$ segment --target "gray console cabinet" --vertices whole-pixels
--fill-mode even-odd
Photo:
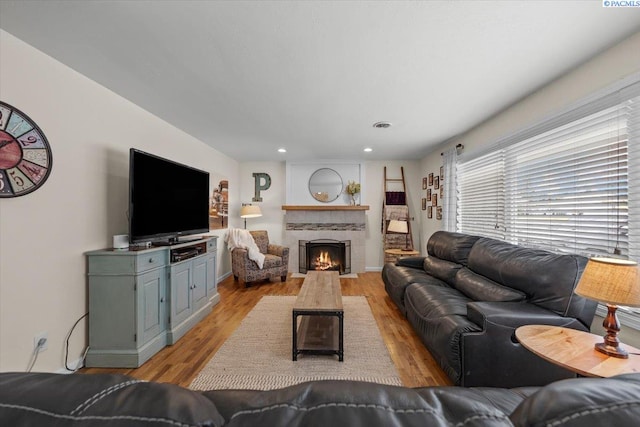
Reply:
[[[152,356],[168,344],[173,344],[210,312],[212,306],[220,302],[217,290],[216,263],[217,237],[209,237],[195,243],[187,243],[166,247],[122,251],[108,250],[87,252],[89,295],[89,349],[86,359],[86,367],[139,367]],[[187,251],[199,245],[199,254],[185,260],[172,262],[174,251]]]

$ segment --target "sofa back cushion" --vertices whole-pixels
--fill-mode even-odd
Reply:
[[[436,231],[429,239],[427,246],[427,251],[429,255],[458,264],[466,266],[470,250],[479,237],[465,234],[443,231]]]
[[[462,267],[462,265],[452,262],[431,256],[429,256],[424,258],[423,267],[424,271],[430,275],[447,283],[453,285],[456,274]]]
[[[585,299],[574,294],[574,290],[587,262],[587,258],[577,255],[561,255],[542,250],[521,247],[509,243],[488,238],[480,238],[475,244],[469,254],[468,265],[469,269],[501,285],[518,290],[526,294],[528,301],[563,316],[579,317],[585,306]]]
[[[459,270],[456,275],[453,286],[458,290],[474,301],[497,302],[516,302],[526,299],[526,295],[522,292],[515,289],[504,286],[482,276],[477,274],[465,267]]]
[[[515,427],[542,426],[575,427],[596,426],[636,426],[640,417],[640,403],[638,399],[640,392],[640,374],[634,373],[608,378],[588,378],[570,379],[556,382],[544,387],[523,401],[513,412],[510,417]]]

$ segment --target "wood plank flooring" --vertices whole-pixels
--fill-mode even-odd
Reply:
[[[187,387],[200,370],[237,328],[242,320],[264,295],[297,295],[304,279],[289,277],[285,283],[277,280],[255,284],[249,288],[233,280],[233,275],[219,283],[220,302],[209,315],[175,344],[165,348],[154,356],[141,367],[136,369],[85,368],[80,371],[86,373],[119,373],[129,375],[140,379],[178,384]],[[360,273],[357,278],[340,278],[343,296],[366,296],[369,302],[385,343],[405,386],[414,387],[440,385],[450,385],[451,382],[437,364],[408,323],[385,292],[380,272]]]

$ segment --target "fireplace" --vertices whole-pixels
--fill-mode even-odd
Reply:
[[[341,274],[347,274],[351,273],[351,240],[341,241],[328,239],[309,240],[299,240],[299,272],[304,273],[315,270],[324,271],[337,271]]]

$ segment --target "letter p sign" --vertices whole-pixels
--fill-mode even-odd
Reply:
[[[269,189],[271,185],[271,180],[270,176],[266,173],[253,173],[255,184],[255,193],[252,199],[253,202],[260,202],[263,200],[260,194],[261,191]]]

